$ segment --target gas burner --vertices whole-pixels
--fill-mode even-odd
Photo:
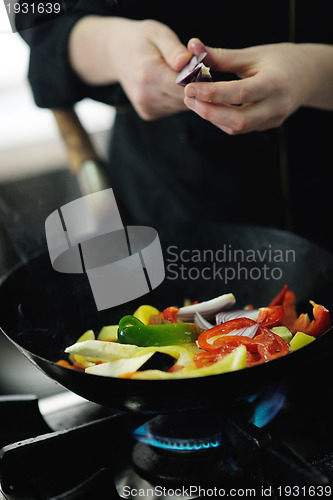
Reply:
[[[263,486],[269,488],[271,498],[281,498],[276,489],[280,484],[330,488],[333,483],[333,448],[326,438],[315,458],[310,454],[301,455],[285,444],[291,442],[289,434],[295,435],[293,429],[302,422],[297,409],[285,405],[273,421],[264,428],[260,428],[250,422],[248,408],[243,407],[244,413],[232,414],[208,411],[192,412],[161,416],[141,415],[134,413],[119,413],[81,399],[75,401],[71,407],[71,401],[57,401],[38,402],[35,397],[0,397],[0,471],[2,492],[7,500],[84,500],[92,498],[103,498],[107,490],[110,498],[130,498],[128,494],[132,488],[147,500],[157,498],[151,495],[157,492],[159,498],[170,499],[170,491],[177,491],[177,498],[182,498],[178,493],[185,488],[185,498],[189,498],[188,491],[212,491],[213,487],[254,487],[259,495]],[[322,421],[329,428],[333,413],[328,411],[318,424]],[[279,403],[279,398],[275,399],[275,408]],[[135,443],[133,436],[140,440]]]
[[[217,477],[222,477],[227,474],[231,475],[232,471],[228,463],[226,440],[222,433],[223,424],[218,414],[210,411],[201,411],[197,412],[187,412],[179,414],[157,416],[134,431],[133,436],[139,441],[134,447],[132,457],[134,468],[140,476],[154,484],[164,483],[173,486],[182,483],[186,485],[209,484]]]
[[[216,413],[206,411],[197,413],[189,412],[179,414],[165,415],[157,416],[135,430],[133,436],[137,441],[166,451],[191,452],[205,451],[214,449],[220,446],[222,437],[221,432],[221,424],[220,419]]]

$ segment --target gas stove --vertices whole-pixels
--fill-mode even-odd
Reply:
[[[309,397],[304,397],[304,390],[294,391],[286,396],[279,389],[271,397],[259,398],[240,412],[226,415],[214,410],[165,415],[150,415],[116,411],[97,405],[69,392],[38,400],[35,396],[4,396],[0,398],[0,444],[1,500],[79,500],[105,498],[185,499],[202,497],[247,496],[282,498],[289,496],[312,497],[331,497],[333,482],[333,434],[331,425],[333,414],[327,386],[321,384],[314,392],[309,385],[306,390]]]

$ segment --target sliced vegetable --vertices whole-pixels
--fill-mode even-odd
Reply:
[[[118,325],[108,325],[110,326],[105,326],[103,327],[98,335],[97,340],[104,341],[116,341],[117,339]]]
[[[112,362],[102,363],[86,369],[85,372],[87,373],[104,376],[113,377],[118,377],[124,374],[137,371],[139,368],[153,356],[154,352],[150,352],[140,356],[132,357],[128,359],[124,358],[116,360]]]
[[[264,307],[259,309],[259,314],[257,320],[258,323],[268,328],[272,328],[272,327],[281,325],[283,321],[284,315],[284,310],[282,305],[274,305],[276,306]]]
[[[150,370],[139,372],[129,375],[129,378],[134,379],[147,380],[156,379],[160,380],[167,379],[193,378],[224,373],[242,369],[246,367],[246,359],[247,355],[245,346],[240,346],[227,356],[212,365],[193,369],[170,372],[165,372],[158,370]]]
[[[216,315],[216,324],[219,324],[232,320],[232,319],[243,318],[243,317],[251,319],[255,321],[257,320],[259,313],[259,309],[255,309],[251,308],[253,309],[246,309],[234,310],[225,312],[221,312]]]
[[[287,354],[289,351],[289,346],[283,339],[266,328],[260,327],[261,333],[253,338],[235,335],[223,335],[214,339],[213,343],[208,345],[207,353],[200,353],[196,355],[194,360],[198,366],[217,362],[221,358],[233,351],[241,345],[245,346],[247,350],[247,366],[250,366],[268,361],[277,357]],[[201,347],[200,335],[198,342]],[[241,320],[232,320],[236,322]],[[210,352],[211,356],[208,355]]]
[[[172,306],[165,309],[164,308],[163,315],[163,319],[164,319],[173,323],[177,323],[178,321],[177,314],[178,316],[179,308]]]
[[[199,351],[199,349],[194,342],[190,344],[162,346],[148,347],[144,348],[137,353],[136,356],[139,356],[145,353],[154,353],[158,352],[170,355],[171,356],[176,359],[176,362],[172,369],[172,371],[179,369],[192,369],[196,367],[194,361],[194,357]]]
[[[220,346],[225,344],[225,337],[229,334],[233,334],[233,336],[238,337],[239,336],[237,332],[242,331],[243,333],[243,329],[248,327],[252,328],[251,333],[253,333],[253,327],[258,328],[258,324],[254,321],[248,318],[238,318],[216,326],[212,328],[201,333],[198,338],[198,343],[201,348],[207,351],[214,351],[220,347]]]
[[[134,312],[133,316],[137,318],[143,323],[147,325],[149,323],[151,315],[158,315],[160,311],[156,308],[152,306],[148,305],[142,305]]]
[[[82,356],[73,354],[69,354],[69,360],[72,362],[74,367],[78,369],[84,370],[85,368],[89,366],[93,366],[97,360],[93,358],[86,358]],[[95,336],[94,331],[90,329],[80,336],[76,342],[79,343],[83,342],[87,340],[95,340]]]
[[[302,332],[297,332],[294,336],[290,343],[290,345],[293,350],[297,350],[314,341],[316,338],[313,336],[308,335]]]
[[[284,314],[283,325],[290,329],[294,333],[293,326],[297,318],[296,305],[296,297],[295,293],[291,290],[287,289],[285,292],[282,304],[284,310]]]
[[[185,86],[189,83],[199,81],[212,81],[209,68],[204,65],[202,61],[208,53],[204,52],[197,56],[195,54],[188,64],[181,70],[176,79],[176,83],[182,86]]]
[[[268,361],[285,355],[289,353],[289,347],[288,343],[279,336],[270,331],[269,329],[261,327],[262,333],[251,340],[253,341],[253,346],[249,349],[252,355],[252,359],[248,360],[248,366]],[[257,355],[261,356],[257,359]]]
[[[204,318],[208,320],[213,319],[218,312],[222,310],[227,310],[231,308],[235,303],[235,297],[232,293],[228,293],[212,299],[207,301],[205,301],[187,306],[181,307],[178,312],[177,315],[179,321],[193,321],[196,312],[200,313]]]
[[[112,361],[120,358],[121,357],[130,357],[136,353],[139,349],[139,347],[135,345],[124,345],[119,343],[95,340],[88,340],[83,342],[73,344],[73,345],[66,348],[65,352],[69,353],[78,354],[82,356],[95,358],[104,361]]]
[[[282,289],[274,299],[270,302],[269,307],[272,307],[278,305],[282,305],[283,303],[286,292],[288,290],[288,286],[286,285],[284,285],[284,286]]]
[[[290,331],[286,326],[279,326],[271,328],[271,330],[274,334],[278,335],[282,338],[288,343],[290,343],[291,339],[293,338],[293,334]]]
[[[200,313],[196,312],[194,318],[195,323],[201,328],[206,330],[212,328],[214,325],[205,319]]]
[[[314,337],[318,337],[330,328],[330,318],[329,311],[325,307],[314,302],[310,301],[313,307],[313,314],[314,318],[310,323],[310,317],[306,314],[301,314],[297,319],[293,325],[293,332],[297,331],[301,331],[305,333]]]
[[[140,321],[132,316],[126,316],[120,320],[118,332],[118,341],[123,344],[131,344],[143,347],[154,346],[162,346],[186,343],[192,343],[196,341],[201,331],[199,327],[194,323],[173,323],[157,325],[145,325]]]

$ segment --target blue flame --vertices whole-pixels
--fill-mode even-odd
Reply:
[[[143,443],[156,447],[167,450],[184,451],[201,450],[205,450],[209,449],[216,448],[221,444],[221,434],[216,434],[210,437],[209,440],[199,439],[190,439],[168,438],[159,438],[151,434],[146,424],[144,424],[136,429],[133,433],[134,438]]]
[[[251,423],[252,423],[258,427],[261,428],[268,424],[277,414],[283,406],[285,399],[285,392],[282,388],[277,390],[273,391],[271,395],[265,394],[265,397],[256,400],[257,396],[251,398],[250,402],[254,402],[254,413],[251,419]]]

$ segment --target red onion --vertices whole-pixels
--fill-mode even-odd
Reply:
[[[197,56],[195,54],[188,64],[181,70],[176,79],[176,83],[182,86],[186,86],[189,83],[199,81],[212,81],[212,78],[210,74],[209,69],[204,65],[202,61],[206,56],[208,52],[204,52]]]
[[[224,335],[225,336],[232,336],[236,335],[240,336],[244,336],[252,338],[254,337],[258,329],[259,325],[260,324],[255,324],[255,325],[248,327],[241,328],[233,331],[229,333]]]
[[[216,324],[219,324],[224,323],[231,320],[243,317],[245,317],[253,320],[256,321],[259,313],[259,309],[243,309],[241,310],[236,310],[224,312],[224,311],[218,313],[215,318],[216,320]]]
[[[194,321],[200,328],[205,329],[209,329],[213,327],[214,325],[212,324],[204,318],[203,317],[200,313],[196,312],[194,317]]]
[[[198,311],[205,319],[209,320],[214,318],[217,312],[230,309],[235,303],[235,299],[234,294],[230,293],[228,294],[224,294],[220,296],[213,299],[196,304],[194,304],[180,308],[177,314],[178,321],[186,322],[190,322],[194,320],[195,314]]]

